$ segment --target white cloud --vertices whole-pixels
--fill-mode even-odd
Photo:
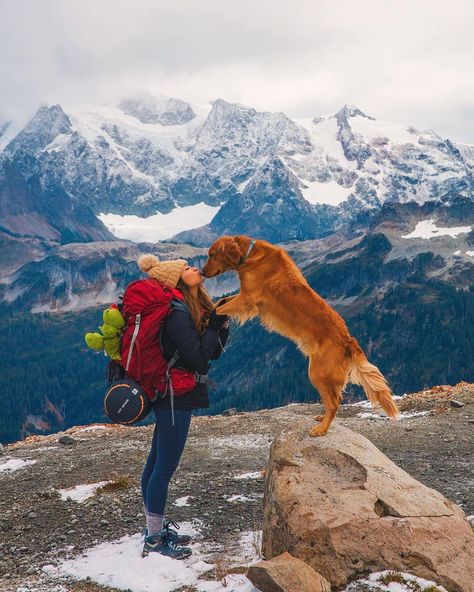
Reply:
[[[434,130],[446,137],[474,142],[473,104],[474,88],[471,66],[474,53],[471,28],[474,6],[469,0],[419,0],[415,2],[367,0],[354,1],[302,0],[291,3],[286,0],[174,0],[112,0],[68,2],[61,0],[3,0],[0,10],[1,27],[0,112],[13,116],[35,108],[39,102],[108,102],[139,89],[166,94],[201,103],[219,96],[261,109],[280,110],[298,117],[334,112],[345,103],[354,104],[378,119],[396,121]]]

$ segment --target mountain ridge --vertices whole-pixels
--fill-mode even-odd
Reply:
[[[273,197],[266,202],[269,207],[278,199],[282,199],[282,214],[290,220],[295,199],[305,206],[298,220],[287,224],[288,234],[279,236],[278,241],[299,236],[298,224],[312,228],[313,235],[305,230],[303,238],[331,234],[361,213],[374,214],[387,202],[448,200],[460,194],[471,199],[474,195],[474,146],[444,140],[435,132],[378,120],[353,105],[346,104],[333,114],[309,119],[292,119],[285,114],[262,111],[218,98],[205,107],[194,106],[179,99],[144,97],[125,100],[109,107],[68,108],[57,105],[41,107],[26,126],[3,147],[3,158],[14,162],[25,153],[35,160],[22,170],[28,177],[31,168],[39,168],[42,187],[60,187],[72,200],[90,208],[96,216],[103,214],[150,216],[158,212],[165,214],[200,203],[221,208],[206,224],[194,229],[192,217],[183,221],[183,229],[164,240],[182,240],[191,235],[194,243],[204,247],[220,231],[227,204],[237,211],[235,234],[245,210],[245,196],[259,179],[269,162],[280,162],[285,175],[276,175],[266,192]],[[275,239],[274,229],[265,227],[265,220],[256,219],[254,226],[262,238]],[[165,124],[159,121],[164,112]]]

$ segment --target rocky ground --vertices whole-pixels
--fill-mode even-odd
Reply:
[[[48,577],[48,566],[97,544],[138,532],[144,524],[139,479],[151,439],[152,427],[127,428],[112,426],[75,427],[64,433],[28,439],[3,448],[0,465],[18,459],[36,462],[18,470],[0,472],[0,591],[11,592],[34,590],[65,592],[95,592],[112,589],[99,586],[93,582],[67,579],[58,584]],[[232,570],[232,557],[238,557],[236,542],[242,533],[255,533],[250,543],[258,550],[263,513],[263,474],[272,440],[279,429],[301,417],[311,416],[322,411],[318,404],[292,404],[276,409],[231,415],[193,418],[190,434],[181,463],[170,487],[168,515],[179,522],[199,519],[202,537],[224,570]],[[474,475],[473,464],[474,440],[474,384],[460,383],[454,387],[442,386],[404,397],[398,402],[402,413],[401,421],[395,422],[374,415],[371,409],[359,404],[342,407],[336,421],[368,438],[392,460],[425,485],[436,489],[461,506],[467,515],[474,514]],[[114,483],[81,503],[60,497],[58,490],[107,480]],[[59,443],[66,434],[71,443]],[[215,571],[207,574],[208,578],[220,576]]]

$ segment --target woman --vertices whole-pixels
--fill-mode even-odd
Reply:
[[[143,552],[143,556],[156,552],[177,559],[188,557],[192,552],[190,548],[182,546],[189,542],[192,537],[179,534],[169,526],[179,527],[176,523],[164,519],[164,511],[167,499],[169,482],[177,467],[187,439],[193,409],[210,407],[206,382],[198,382],[192,390],[174,398],[174,426],[172,420],[172,412],[169,394],[153,403],[156,419],[151,447],[141,480],[142,492],[147,522]],[[169,362],[177,350],[179,357],[176,366],[207,376],[210,367],[209,360],[218,359],[224,348],[228,335],[229,319],[224,315],[216,315],[213,302],[203,286],[204,279],[198,268],[189,266],[185,260],[159,261],[154,256],[146,255],[139,259],[140,268],[154,278],[172,287],[180,290],[184,297],[184,303],[173,300],[171,313],[166,317],[162,332],[162,349],[165,357]]]

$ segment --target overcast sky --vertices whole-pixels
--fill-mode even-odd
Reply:
[[[264,110],[283,111],[296,118],[336,112],[345,103],[353,104],[378,119],[411,124],[420,128],[432,128],[444,137],[474,143],[474,44],[474,1],[468,0],[166,0],[0,0],[0,118],[25,116],[41,103],[105,103],[143,90],[201,103],[220,97]]]

